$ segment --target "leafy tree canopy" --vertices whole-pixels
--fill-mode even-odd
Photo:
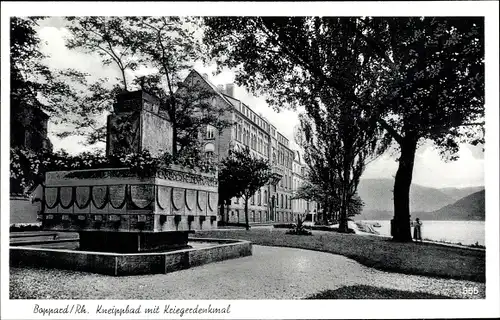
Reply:
[[[245,204],[245,217],[247,230],[249,229],[248,208],[248,200],[265,185],[274,179],[278,178],[276,174],[272,172],[271,166],[267,160],[258,158],[252,156],[248,147],[243,149],[239,150],[230,150],[228,156],[221,160],[218,176],[219,184],[219,203],[222,205],[227,201],[234,197],[242,197]]]
[[[345,108],[355,103],[367,115],[374,118],[385,131],[387,138],[395,141],[400,150],[399,165],[395,180],[395,223],[402,232],[395,237],[405,241],[411,240],[409,222],[409,193],[416,150],[420,139],[431,139],[446,157],[455,160],[459,142],[483,143],[481,131],[484,119],[484,20],[479,17],[413,17],[383,18],[359,17],[207,17],[204,41],[209,49],[209,56],[215,58],[222,67],[236,68],[236,83],[269,97],[268,102],[276,108],[303,105],[309,115],[314,117],[321,109],[320,99],[325,105],[332,94],[323,95],[328,90],[343,100]]]
[[[231,150],[226,158],[221,160],[219,172],[219,195],[221,199],[228,200],[234,197],[242,197],[249,198],[259,190],[263,186],[267,184],[275,175],[272,171],[270,165],[267,160],[257,158],[252,156],[248,147],[241,150]]]
[[[214,103],[214,92],[197,84],[187,83],[183,78],[196,60],[200,58],[199,44],[191,31],[192,19],[177,17],[71,17],[67,18],[72,35],[67,42],[68,49],[81,49],[88,53],[96,53],[101,57],[103,65],[113,65],[119,69],[121,76],[114,93],[132,88],[141,88],[161,98],[161,108],[172,122],[173,134],[174,156],[185,154],[184,149],[193,149],[189,153],[199,149],[198,134],[209,124],[221,130],[231,124],[221,119],[224,109]],[[112,101],[95,101],[94,105],[102,107],[89,110],[84,106],[77,106],[75,110],[81,114],[85,113],[94,117],[104,111],[112,111]],[[141,67],[149,73],[141,78],[130,79],[131,73]],[[105,132],[103,124],[98,128],[92,128],[97,132]],[[91,92],[96,92],[101,88],[89,88]],[[92,143],[97,139],[86,141]],[[92,123],[87,122],[87,127]]]

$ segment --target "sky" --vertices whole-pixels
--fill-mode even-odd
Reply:
[[[431,142],[425,142],[417,151],[413,176],[413,183],[436,188],[453,187],[463,187],[484,185],[484,157],[482,146],[460,145],[459,160],[451,162],[444,162]],[[60,18],[50,18],[43,22],[38,29],[38,33],[43,43],[42,51],[51,57],[46,61],[51,68],[74,68],[88,73],[97,79],[103,77],[113,78],[118,76],[118,70],[113,67],[104,67],[97,56],[86,54],[66,48],[64,38],[70,35]],[[236,87],[234,94],[236,98],[244,102],[256,112],[261,114],[269,120],[283,134],[290,140],[292,149],[297,147],[293,140],[294,129],[298,124],[298,114],[289,110],[282,110],[278,113],[268,107],[265,101],[265,97],[256,97],[249,93],[244,88]],[[369,164],[361,178],[365,179],[386,178],[392,180],[398,168],[397,155],[388,152]],[[63,148],[72,153],[77,153],[88,149],[81,145],[78,138],[72,137],[61,140],[53,135],[62,128],[49,122],[49,136],[56,150]],[[199,72],[208,74],[209,79],[214,85],[232,83],[234,80],[234,72],[226,70],[219,74],[215,74],[216,65],[205,66],[200,62],[196,62],[193,67]],[[140,69],[132,75],[139,76],[145,72]]]

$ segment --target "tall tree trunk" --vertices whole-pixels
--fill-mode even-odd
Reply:
[[[401,154],[399,160],[399,166],[395,177],[394,190],[394,206],[393,239],[397,241],[408,242],[412,242],[410,223],[410,191],[414,162],[418,138],[411,136],[405,136],[402,141],[401,146]]]
[[[245,197],[245,220],[246,226],[245,224],[246,230],[249,230],[249,224],[248,209],[248,205],[249,197]]]
[[[339,231],[342,232],[347,233],[348,231],[347,209],[347,194],[345,191],[344,194],[342,196],[342,201],[340,211]]]
[[[346,156],[343,165],[343,176],[341,190],[342,194],[341,201],[340,216],[339,227],[339,231],[342,232],[347,233],[348,229],[347,213],[348,209],[348,190],[350,179],[350,169],[349,162]],[[347,151],[347,155],[351,154]]]
[[[127,81],[126,80],[125,69],[121,68],[120,68],[122,76],[123,84],[124,87],[124,91],[128,91]]]
[[[170,119],[169,119],[172,126],[172,155],[174,159],[177,157],[178,150],[177,149],[178,133],[178,129],[176,117],[176,101],[174,96],[173,98],[173,92],[169,83],[170,92],[171,96],[168,100],[167,103],[168,109],[169,107],[168,112]]]
[[[323,223],[326,225],[328,225],[328,219],[329,205],[328,201],[325,201],[324,205],[323,203]]]

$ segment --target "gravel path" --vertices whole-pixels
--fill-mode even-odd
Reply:
[[[309,250],[259,246],[253,245],[253,256],[215,263],[167,274],[142,276],[114,277],[88,273],[59,270],[51,270],[31,268],[10,268],[10,298],[39,299],[197,299],[292,299],[303,298],[324,290],[334,290],[344,286],[365,285],[409,291],[418,291],[458,298],[485,298],[485,283],[434,278],[385,272],[366,267],[343,256]],[[465,295],[461,292],[465,288],[477,288],[479,295]]]

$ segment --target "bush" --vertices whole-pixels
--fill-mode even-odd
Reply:
[[[40,231],[42,230],[42,226],[41,223],[20,223],[16,224],[12,224],[11,223],[9,232],[19,232],[36,231]]]
[[[312,235],[312,232],[309,231],[305,229],[291,229],[287,231],[286,230],[286,234],[295,235]]]
[[[33,188],[44,181],[44,176],[47,171],[59,171],[93,169],[122,168],[129,168],[131,172],[141,177],[151,177],[169,168],[173,164],[178,164],[192,169],[197,168],[204,172],[215,172],[215,167],[210,159],[204,159],[188,154],[183,155],[174,160],[170,153],[164,153],[159,156],[152,156],[147,150],[137,153],[129,153],[119,154],[108,157],[100,153],[95,153],[85,152],[78,155],[72,156],[64,151],[54,152],[35,153],[27,149],[17,148],[11,148],[10,153],[10,194],[28,195]]]
[[[310,231],[306,230],[303,224],[304,220],[301,219],[301,216],[297,216],[297,224],[293,224],[290,230],[287,231],[286,234],[299,235],[312,235],[312,233]]]

